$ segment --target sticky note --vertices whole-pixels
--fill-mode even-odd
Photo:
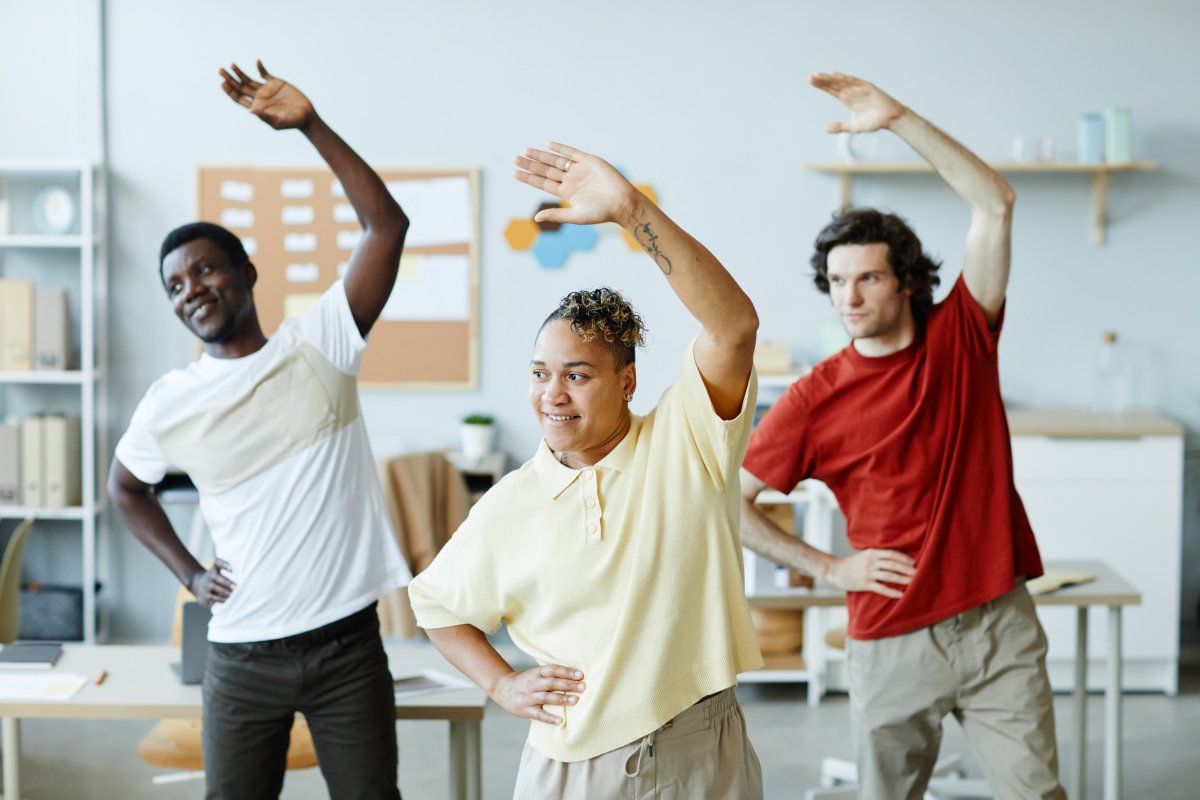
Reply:
[[[243,182],[231,180],[226,180],[221,183],[219,192],[222,199],[237,202],[250,202],[253,198],[254,190],[251,184]]]
[[[286,179],[281,181],[280,190],[281,196],[287,199],[307,199],[312,197],[314,189],[313,181],[309,179]]]
[[[284,238],[284,249],[288,252],[311,252],[315,250],[317,246],[317,237],[315,233],[287,233]]]
[[[314,263],[296,263],[287,265],[285,269],[285,278],[288,283],[301,283],[318,281],[319,275],[319,266]]]
[[[315,216],[313,207],[309,205],[289,205],[283,207],[281,211],[281,220],[284,225],[309,225],[313,223]]]
[[[286,318],[298,317],[302,315],[314,306],[320,299],[320,293],[296,293],[284,295],[284,314]]]
[[[255,217],[253,209],[233,208],[228,208],[221,211],[221,224],[225,227],[231,229],[241,229],[253,227]]]

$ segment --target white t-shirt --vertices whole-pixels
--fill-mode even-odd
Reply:
[[[187,472],[200,490],[200,508],[213,539],[217,556],[229,563],[236,587],[228,601],[214,605],[208,639],[218,642],[243,642],[275,639],[310,630],[352,614],[412,579],[392,532],[358,403],[357,376],[365,343],[354,321],[342,282],[338,281],[301,317],[285,320],[261,350],[239,359],[219,359],[205,355],[185,368],[167,373],[148,389],[116,449],[116,457],[135,477],[148,484],[158,483],[171,467]]]

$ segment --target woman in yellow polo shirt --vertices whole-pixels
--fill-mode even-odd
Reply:
[[[644,418],[627,408],[636,390],[635,348],[642,345],[643,323],[621,295],[607,288],[570,293],[546,319],[536,337],[529,375],[529,399],[544,436],[535,456],[486,494],[438,557],[408,588],[417,619],[439,650],[508,712],[533,720],[517,778],[517,798],[762,797],[761,772],[732,689],[737,673],[762,666],[744,596],[739,534],[739,467],[749,438],[756,388],[752,360],[758,322],[752,302],[711,253],[681,229],[603,159],[553,143],[547,151],[530,149],[516,159],[518,180],[563,199],[568,207],[543,210],[536,219],[577,224],[618,223],[641,244],[701,329],[684,354],[680,376]],[[504,621],[514,642],[541,666],[515,672],[485,638]]]

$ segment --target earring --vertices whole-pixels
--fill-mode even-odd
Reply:
[[[625,402],[629,403],[630,402],[631,402],[633,398],[633,394],[630,394],[625,396]]]

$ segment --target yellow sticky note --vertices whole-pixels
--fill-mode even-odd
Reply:
[[[320,293],[293,293],[284,296],[284,318],[300,317],[317,303],[320,297]]]
[[[401,255],[397,280],[413,280],[419,278],[421,270],[421,263],[422,257],[418,255]]]

